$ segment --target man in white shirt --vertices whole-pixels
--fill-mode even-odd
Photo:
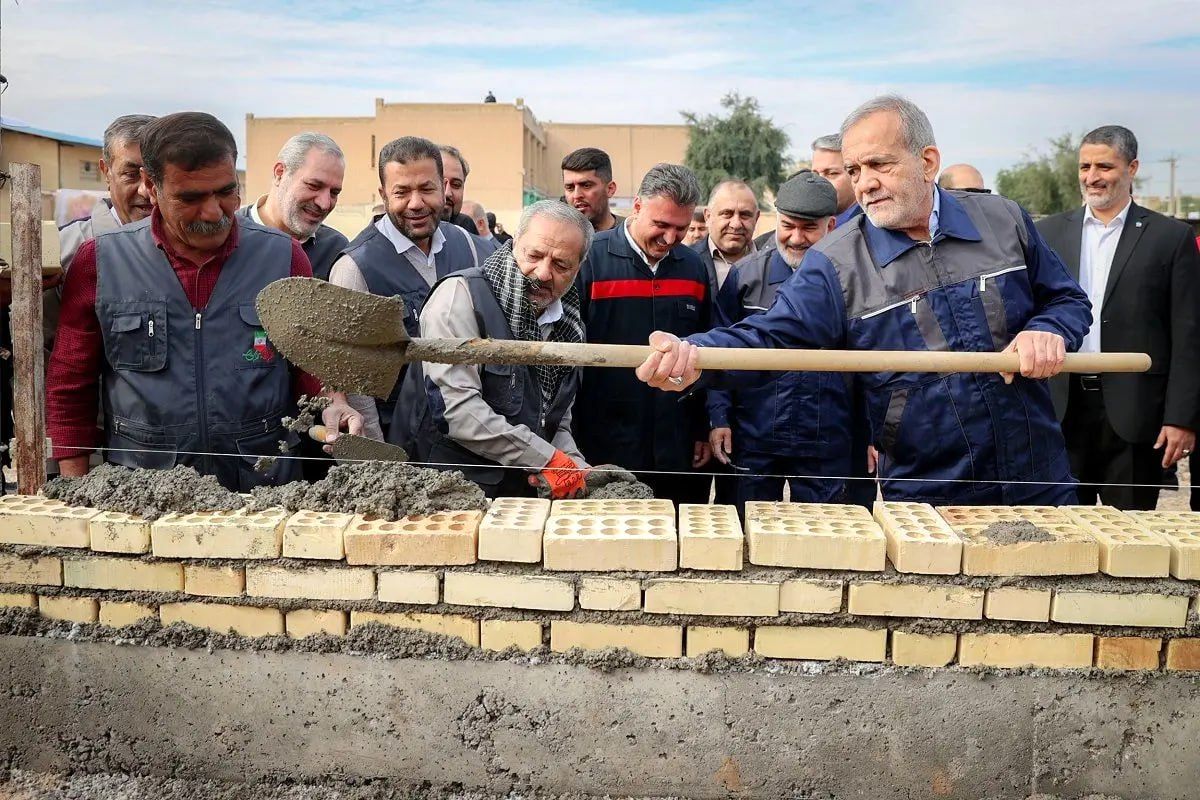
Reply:
[[[1138,168],[1136,136],[1122,126],[1102,126],[1085,135],[1079,151],[1079,179],[1085,207],[1044,219],[1036,224],[1049,245],[1057,251],[1092,303],[1093,323],[1080,348],[1081,352],[1148,352],[1153,362],[1148,374],[1065,375],[1052,382],[1056,408],[1063,427],[1073,472],[1080,481],[1079,498],[1083,504],[1103,503],[1127,509],[1154,509],[1165,470],[1193,451],[1200,404],[1200,257],[1189,225],[1142,208],[1131,199]]]

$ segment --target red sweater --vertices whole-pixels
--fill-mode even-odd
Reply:
[[[90,240],[81,245],[72,262],[63,286],[58,330],[47,373],[47,429],[53,443],[53,458],[61,459],[88,454],[100,444],[96,422],[99,411],[99,385],[103,355],[103,339],[95,308],[97,285],[95,240]],[[155,243],[167,258],[194,309],[203,310],[212,296],[221,268],[238,245],[239,233],[237,218],[224,245],[204,264],[195,264],[172,250],[165,236],[161,215],[156,207],[152,213],[151,230]],[[294,277],[312,277],[311,265],[300,244],[293,239],[290,274]],[[322,387],[317,379],[293,366],[293,383],[296,394],[318,395]]]

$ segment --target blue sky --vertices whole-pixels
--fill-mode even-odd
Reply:
[[[1165,194],[1167,169],[1158,160],[1172,153],[1181,156],[1178,176],[1182,190],[1200,194],[1200,0],[1144,0],[1137,4],[1099,0],[961,0],[951,3],[928,0],[751,3],[704,0],[573,2],[569,0],[462,0],[450,3],[277,0],[152,3],[141,0],[0,0],[0,69],[10,81],[0,112],[37,126],[97,137],[112,116],[202,108],[219,115],[242,141],[245,113],[267,116],[371,115],[375,96],[393,102],[478,101],[490,89],[505,103],[522,96],[540,119],[568,122],[678,123],[680,110],[712,112],[729,90],[754,96],[791,137],[793,155],[804,156],[812,137],[835,130],[843,116],[862,100],[884,91],[901,91],[923,106],[933,122],[945,163],[969,160],[989,177],[1054,136],[1110,123],[1126,124],[1140,137],[1146,194]]]

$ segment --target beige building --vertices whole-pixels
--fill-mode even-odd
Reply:
[[[658,161],[682,163],[689,137],[686,125],[567,124],[539,121],[519,97],[514,104],[498,103],[430,104],[376,102],[373,117],[304,117],[266,118],[246,115],[246,147],[247,199],[257,198],[268,190],[272,166],[282,144],[295,133],[311,130],[329,135],[343,148],[347,158],[347,173],[341,200],[328,223],[352,237],[369,221],[372,208],[379,202],[377,156],[381,147],[392,139],[410,134],[459,147],[471,168],[465,196],[480,203],[511,231],[523,207],[538,199],[562,195],[560,163],[564,155],[580,147],[593,146],[606,150],[612,158],[617,191],[614,204],[618,213],[628,210],[641,175]]]
[[[58,190],[86,190],[94,192],[107,192],[99,171],[102,141],[31,127],[10,119],[2,119],[0,123],[0,172],[8,172],[11,163],[32,163],[41,166],[42,204],[42,218],[48,220],[56,219],[55,203]],[[11,217],[10,198],[10,186],[6,183],[0,191],[0,221],[9,222]],[[78,199],[78,205],[90,212],[94,199],[83,197]]]

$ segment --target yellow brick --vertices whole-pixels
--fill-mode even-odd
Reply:
[[[566,499],[553,501],[550,516],[559,517],[591,517],[624,516],[670,517],[674,520],[675,508],[671,500],[662,498],[650,499]]]
[[[1157,534],[1166,541],[1171,548],[1170,565],[1170,574],[1176,578],[1186,580],[1195,580],[1200,579],[1200,528],[1187,530],[1156,530]]]
[[[480,644],[483,649],[501,651],[513,646],[524,652],[542,645],[543,628],[541,623],[533,621],[485,620],[480,623]]]
[[[1200,670],[1200,639],[1192,638],[1169,639],[1167,647],[1166,670],[1195,671]]]
[[[664,516],[613,516],[605,517],[571,516],[551,516],[547,522],[543,539],[543,567],[548,570],[591,571],[672,571],[677,567],[678,543],[673,517]]]
[[[927,635],[895,631],[892,635],[892,660],[895,665],[903,666],[944,667],[954,660],[957,649],[957,635],[952,633]]]
[[[1106,669],[1133,670],[1158,670],[1163,640],[1156,638],[1128,637],[1096,637],[1096,667]]]
[[[528,576],[447,571],[444,577],[443,602],[453,605],[478,606],[564,611],[572,610],[575,604],[574,585],[566,580],[542,576]]]
[[[160,617],[163,627],[179,622],[221,633],[233,632],[240,635],[253,637],[271,635],[282,635],[285,631],[283,612],[278,609],[195,602],[179,602],[160,605]]]
[[[66,558],[63,563],[63,577],[65,587],[135,591],[160,591],[167,592],[182,591],[184,583],[182,564],[166,562],[149,563],[127,558],[93,556],[86,558]]]
[[[156,618],[158,614],[156,607],[133,602],[101,601],[99,611],[99,622],[104,625],[115,628],[121,628],[147,618]]]
[[[184,592],[191,595],[218,597],[234,597],[241,596],[245,588],[245,568],[230,566],[215,567],[198,565],[184,565]]]
[[[91,623],[98,621],[98,603],[96,599],[83,597],[51,596],[38,596],[38,608],[41,616],[51,619],[83,623]]]
[[[987,666],[1002,667],[1089,668],[1092,662],[1094,637],[1090,634],[1040,633],[1018,634],[1000,634],[965,633],[960,636],[959,653],[959,666]]]
[[[956,574],[961,571],[962,551],[962,540],[938,514],[931,505],[921,503],[876,501],[874,505],[874,518],[881,525],[887,540],[887,555],[897,571],[905,573]]]
[[[279,508],[251,513],[243,509],[235,511],[205,512],[167,515],[152,523],[151,531],[152,549],[155,556],[169,558],[228,558],[263,559],[280,557],[282,548],[282,532],[289,513]]]
[[[480,511],[438,512],[427,516],[410,516],[392,522],[358,515],[345,531],[344,540],[347,564],[403,565],[458,565],[475,563],[478,531],[482,516]]]
[[[1027,589],[1011,587],[1001,587],[987,590],[984,608],[985,618],[1007,620],[1045,622],[1049,620],[1050,608],[1052,594],[1050,590]]]
[[[292,515],[285,523],[282,540],[282,556],[290,558],[341,560],[344,556],[343,538],[345,530],[354,519],[353,515],[342,513],[301,510]]]
[[[711,570],[741,570],[743,566],[744,534],[735,506],[719,505],[679,504],[679,568],[684,569]]]
[[[1138,523],[1153,530],[1159,531],[1174,530],[1183,530],[1200,531],[1200,512],[1190,511],[1129,511],[1124,513]]]
[[[381,613],[353,610],[351,614],[351,627],[353,628],[373,622],[401,628],[425,631],[430,633],[459,638],[471,645],[478,647],[480,643],[480,626],[478,621],[462,616],[415,612],[411,613]]]
[[[0,593],[0,608],[26,608],[33,609],[37,608],[37,596],[32,593]]]
[[[24,557],[8,553],[0,553],[0,583],[8,584],[27,585],[61,586],[63,581],[61,558],[46,556],[34,556]]]
[[[248,596],[282,598],[301,598],[325,600],[357,600],[372,599],[375,594],[375,576],[373,570],[338,567],[310,567],[299,569],[292,569],[276,566],[259,566],[249,565],[246,569],[246,592]]]
[[[1099,568],[1107,574],[1119,577],[1165,577],[1170,573],[1171,547],[1164,538],[1117,509],[1103,506],[1073,506],[1060,509],[1098,542],[1100,550]]]
[[[938,508],[939,512],[963,540],[963,573],[970,575],[1007,575],[1034,576],[1096,573],[1099,568],[1099,544],[1068,518],[1065,513],[1055,508],[1040,506],[1011,507],[997,506],[957,506]],[[988,538],[983,531],[994,522],[1024,521],[1032,523],[1051,536],[1051,540],[1000,544]]]
[[[551,649],[556,652],[565,652],[576,647],[586,650],[599,650],[607,648],[625,648],[636,654],[648,657],[669,658],[681,657],[683,653],[683,626],[625,625],[551,620]]]
[[[493,500],[480,525],[478,540],[478,558],[482,560],[536,563],[541,561],[543,532],[551,507],[549,500],[533,498],[498,498]]]
[[[731,657],[739,657],[749,653],[749,630],[745,628],[731,627],[688,626],[686,636],[687,656],[694,657],[713,650],[719,650]]]
[[[778,616],[780,588],[778,583],[751,581],[672,579],[656,579],[645,582],[644,610],[651,613],[667,613],[728,616]]]
[[[746,531],[750,562],[761,565],[866,571],[882,571],[886,565],[886,539],[881,529],[866,510],[857,506],[842,507],[835,504],[771,503],[753,500],[746,507]]]
[[[780,592],[780,611],[787,612],[816,613],[837,613],[841,610],[843,595],[843,582],[800,579],[782,581]]]
[[[121,512],[102,511],[88,521],[90,545],[93,551],[138,554],[150,553],[151,545],[151,523],[143,518]]]
[[[858,615],[955,619],[981,619],[983,614],[984,589],[945,585],[941,586],[906,584],[850,583],[848,609],[850,614]]]
[[[347,632],[347,615],[345,611],[332,610],[298,609],[287,612],[285,619],[286,634],[292,638],[303,638],[310,635],[323,634],[342,636]]]
[[[437,572],[419,571],[382,571],[378,573],[377,588],[378,600],[385,602],[432,605],[439,602],[439,576]]]
[[[883,662],[886,656],[887,633],[886,629],[870,630],[866,629],[807,626],[790,627],[780,626],[760,626],[755,630],[754,651],[765,657],[793,659],[828,660],[842,658],[854,661]]]
[[[640,610],[642,603],[641,582],[635,579],[627,579],[592,577],[585,577],[580,579],[579,594],[579,603],[581,608],[591,610],[614,610],[621,611]]]
[[[1188,597],[1151,594],[1122,594],[1056,590],[1051,609],[1051,621],[1065,623],[1128,626],[1163,627],[1182,627],[1186,624]]]
[[[35,545],[69,548],[87,548],[89,544],[88,521],[98,513],[96,509],[68,506],[59,501],[35,495],[7,495],[0,498],[0,543]]]

